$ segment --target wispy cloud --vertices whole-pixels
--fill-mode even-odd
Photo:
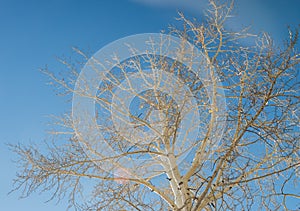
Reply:
[[[280,40],[286,32],[287,25],[296,25],[300,23],[300,14],[297,10],[297,8],[300,8],[300,0],[290,0],[289,3],[284,1],[264,0],[265,1],[257,0],[240,0],[235,2],[235,8],[233,12],[233,18],[229,19],[226,26],[234,30],[238,30],[250,25],[254,33],[264,31],[271,34],[276,40]],[[142,4],[154,7],[169,8],[173,8],[180,11],[184,11],[196,16],[201,16],[208,5],[208,0],[131,0],[131,1]]]
[[[161,7],[176,8],[174,9],[182,10],[195,14],[202,14],[203,8],[204,10],[208,3],[208,0],[131,0],[131,1],[146,5],[150,6]]]

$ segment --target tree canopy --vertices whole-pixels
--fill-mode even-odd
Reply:
[[[72,96],[73,109],[71,113],[56,118],[54,124],[59,126],[60,130],[54,131],[55,138],[51,143],[45,142],[46,152],[35,145],[26,146],[20,145],[12,146],[13,151],[19,155],[18,165],[20,169],[15,180],[15,189],[22,189],[25,197],[35,191],[50,192],[54,198],[59,200],[65,197],[69,199],[70,206],[80,210],[267,210],[297,210],[300,205],[299,174],[299,67],[300,57],[296,47],[298,40],[298,30],[288,30],[289,35],[283,47],[276,47],[268,34],[250,35],[247,29],[237,32],[229,31],[224,25],[234,6],[232,2],[210,0],[210,5],[204,21],[190,20],[180,13],[178,21],[182,24],[181,28],[170,27],[169,33],[153,39],[152,35],[135,36],[132,43],[122,47],[119,40],[110,48],[111,54],[103,51],[90,57],[78,49],[74,49],[87,62],[84,66],[61,60],[68,70],[67,79],[59,78],[47,69],[43,70],[59,88]],[[145,51],[133,44],[142,40],[147,47]],[[131,56],[123,57],[121,50],[126,47]],[[245,39],[252,39],[247,45],[241,42]],[[86,76],[83,71],[89,72]]]

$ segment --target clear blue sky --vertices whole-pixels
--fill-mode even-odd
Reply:
[[[7,148],[6,143],[25,143],[42,141],[46,136],[45,130],[49,129],[47,114],[61,114],[72,106],[55,95],[54,88],[46,85],[47,78],[37,70],[47,64],[53,72],[57,66],[56,56],[64,56],[68,57],[72,55],[71,47],[76,46],[83,50],[90,49],[93,53],[103,46],[119,38],[137,33],[156,32],[167,28],[169,23],[173,23],[178,10],[184,11],[190,16],[195,16],[201,19],[201,11],[205,6],[204,0],[57,0],[0,0],[0,114],[0,162],[1,166],[0,197],[1,210],[7,210],[11,211],[20,210],[38,211],[43,210],[66,210],[66,203],[57,205],[53,202],[45,204],[48,195],[33,195],[26,199],[18,200],[18,192],[8,196],[7,194],[12,187],[11,182],[17,170],[12,162],[14,156]],[[300,24],[300,0],[236,0],[237,6],[235,13],[237,17],[227,26],[235,28],[252,23],[254,31],[264,30],[274,36],[278,43],[287,33],[286,26]]]

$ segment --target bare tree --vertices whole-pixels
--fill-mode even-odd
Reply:
[[[171,28],[170,34],[177,37],[175,45],[168,35],[162,35],[160,40],[151,40],[146,44],[151,51],[139,52],[140,49],[132,45],[127,46],[131,58],[123,59],[118,53],[109,55],[109,61],[100,61],[97,55],[90,58],[80,51],[76,50],[88,62],[83,69],[90,71],[85,75],[77,70],[79,66],[62,61],[69,69],[69,81],[56,76],[47,70],[43,70],[58,85],[73,96],[73,113],[58,118],[54,124],[62,128],[53,132],[56,138],[51,144],[47,143],[47,152],[41,152],[37,146],[11,146],[19,156],[18,164],[20,168],[15,181],[15,190],[22,189],[24,197],[35,191],[49,192],[59,200],[66,196],[69,200],[70,206],[80,210],[286,210],[298,210],[300,205],[299,178],[299,69],[300,58],[295,48],[298,38],[298,31],[289,30],[289,36],[283,48],[276,48],[271,38],[266,34],[254,37],[247,34],[247,30],[236,32],[226,30],[224,24],[233,7],[233,3],[222,2],[211,0],[205,22],[191,21],[181,14],[179,20],[183,25],[182,29]],[[256,42],[251,46],[241,44],[240,39],[250,38]],[[102,82],[96,81],[101,76]],[[90,88],[96,84],[96,89]]]

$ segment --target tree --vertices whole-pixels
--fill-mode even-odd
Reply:
[[[157,39],[150,40],[144,45],[152,51],[139,52],[139,48],[131,44],[126,46],[132,57],[124,59],[121,54],[109,55],[109,61],[104,61],[97,55],[90,58],[80,51],[75,50],[86,59],[87,63],[83,69],[89,74],[82,74],[77,70],[78,66],[63,61],[71,70],[72,76],[69,81],[59,78],[47,70],[43,70],[57,84],[73,95],[73,112],[58,119],[57,124],[65,128],[55,132],[57,139],[64,138],[64,143],[55,141],[51,144],[47,143],[47,152],[42,152],[35,145],[25,146],[19,145],[11,147],[19,156],[20,171],[15,180],[15,190],[22,189],[25,197],[35,191],[48,191],[59,200],[64,197],[69,198],[70,205],[80,210],[249,210],[295,210],[300,197],[298,180],[299,176],[299,66],[300,58],[295,48],[298,40],[298,30],[289,30],[289,36],[283,48],[276,48],[267,33],[251,38],[256,44],[244,46],[239,41],[249,36],[246,30],[239,32],[232,32],[225,29],[224,24],[233,7],[233,3],[221,2],[211,0],[205,22],[190,21],[181,13],[179,19],[182,23],[182,29],[171,28],[170,35],[162,35]],[[108,69],[104,75],[102,69]],[[97,77],[103,79],[100,84]],[[96,89],[90,88],[97,84]]]

